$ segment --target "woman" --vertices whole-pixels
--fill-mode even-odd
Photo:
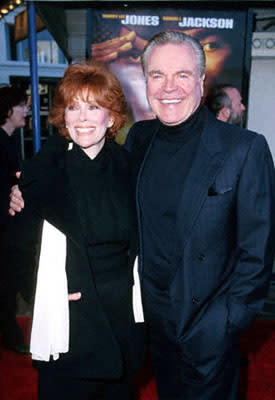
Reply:
[[[20,169],[21,161],[19,153],[19,147],[16,142],[18,138],[15,133],[16,129],[21,128],[25,126],[28,109],[27,102],[27,96],[24,90],[9,86],[4,86],[0,88],[0,189],[0,276],[0,307],[1,311],[0,322],[0,330],[2,334],[2,346],[8,349],[24,354],[28,353],[28,347],[24,340],[20,329],[16,322],[16,295],[18,291],[19,280],[12,285],[8,279],[9,271],[7,260],[4,259],[4,252],[2,248],[3,242],[2,238],[5,233],[6,227],[8,223],[8,215],[7,211],[9,202],[9,195],[11,187],[16,180],[14,175],[16,171]],[[26,296],[26,287],[26,283],[24,293]]]
[[[127,152],[112,140],[127,119],[127,105],[120,85],[117,79],[105,66],[93,61],[70,65],[57,89],[50,114],[50,121],[58,128],[60,135],[50,138],[39,154],[25,164],[19,185],[25,201],[24,211],[12,218],[14,227],[12,245],[9,249],[11,254],[16,254],[18,259],[27,262],[28,252],[35,240],[32,236],[35,226],[44,220],[43,232],[50,228],[50,235],[54,242],[48,251],[42,234],[41,258],[46,266],[43,273],[53,269],[49,285],[45,284],[45,276],[38,273],[38,284],[35,303],[31,348],[34,359],[33,364],[39,373],[38,400],[51,399],[133,399],[133,373],[141,364],[144,345],[144,323],[135,323],[132,306],[133,264],[138,249],[134,201]],[[58,345],[50,354],[50,361],[38,361],[45,350],[45,341],[40,339],[44,332],[41,328],[51,303],[56,282],[60,277],[59,263],[62,250],[57,242],[63,234],[66,238],[66,273],[69,293],[74,293],[71,298],[80,299],[69,303],[69,339],[68,352]],[[52,325],[64,324],[66,335],[66,319],[61,311],[60,318]],[[64,283],[56,286],[57,298],[64,288]],[[44,261],[45,252],[53,261]],[[42,319],[38,310],[40,306],[44,309]],[[50,315],[49,324],[57,316]],[[57,311],[53,303],[53,315]],[[58,248],[55,255],[53,245]],[[46,339],[52,334],[47,332]]]

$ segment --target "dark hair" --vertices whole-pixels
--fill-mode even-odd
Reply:
[[[182,32],[176,31],[165,31],[157,34],[152,37],[147,44],[143,50],[141,57],[141,62],[143,71],[146,78],[146,69],[147,61],[148,57],[152,50],[156,46],[160,46],[168,44],[189,45],[194,50],[196,57],[196,62],[198,70],[199,78],[205,73],[205,55],[202,47],[198,40]]]
[[[64,76],[58,86],[54,95],[53,101],[53,105],[50,111],[49,120],[53,125],[57,127],[60,134],[70,140],[70,137],[65,122],[65,108],[73,103],[77,96],[85,101],[89,101],[89,97],[92,95],[97,103],[108,110],[114,122],[112,127],[108,128],[106,136],[108,140],[114,138],[118,130],[122,128],[128,117],[128,106],[121,86],[119,81],[116,77],[109,69],[107,65],[98,62],[92,59],[71,64],[66,70]]]
[[[11,116],[12,111],[13,107],[14,107],[22,103],[26,103],[27,101],[27,95],[25,91],[21,89],[10,86],[5,86],[0,88],[0,126],[4,125],[9,117]]]
[[[215,116],[218,116],[219,113],[222,108],[226,107],[231,108],[232,103],[230,98],[226,92],[226,89],[237,88],[233,85],[229,84],[220,84],[215,86],[211,89],[207,95],[204,100],[204,103]]]

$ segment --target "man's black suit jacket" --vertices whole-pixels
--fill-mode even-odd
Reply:
[[[187,364],[195,368],[203,383],[211,379],[222,365],[237,333],[247,328],[262,308],[267,291],[272,268],[275,243],[275,176],[272,158],[266,141],[262,135],[218,121],[208,110],[204,109],[205,118],[203,130],[197,152],[189,173],[182,187],[181,199],[178,205],[176,228],[177,234],[175,250],[173,257],[176,268],[169,287],[169,293],[171,300],[171,314],[167,316],[167,324],[171,319],[176,326],[176,339],[181,349],[183,358]],[[142,173],[159,128],[158,120],[137,122],[129,132],[126,145],[131,154],[134,178],[136,182],[137,211],[139,220],[139,230],[142,231],[141,216],[143,206],[140,200]],[[141,278],[146,265],[143,255],[142,237],[140,235],[140,272]],[[192,380],[186,368],[186,381]]]

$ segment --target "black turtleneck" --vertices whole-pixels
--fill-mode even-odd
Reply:
[[[180,124],[175,126],[171,126],[165,125],[159,120],[160,125],[160,129],[157,136],[160,139],[168,142],[187,143],[189,140],[194,139],[195,136],[199,135],[202,130],[203,122],[203,107],[201,104],[194,113],[185,121]]]
[[[176,218],[178,206],[184,183],[193,161],[198,145],[203,128],[203,115],[204,111],[202,105],[187,120],[176,126],[166,126],[160,122],[160,127],[149,155],[146,161],[141,180],[139,195],[142,206],[142,226],[144,261],[144,274],[145,294],[149,292],[154,293],[155,298],[148,301],[157,303],[159,308],[160,301],[165,301],[165,297],[163,293],[168,285],[174,267],[171,263],[171,257],[173,253],[173,248]],[[146,291],[146,285],[150,285],[150,290]]]

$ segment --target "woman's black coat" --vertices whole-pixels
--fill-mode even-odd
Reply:
[[[67,236],[67,252],[66,267],[69,293],[81,291],[82,295],[81,300],[74,302],[70,302],[70,339],[69,352],[63,355],[56,361],[44,362],[33,362],[37,368],[51,368],[56,374],[97,379],[119,378],[123,373],[126,357],[126,368],[138,368],[141,364],[143,358],[145,337],[144,323],[135,324],[132,308],[133,262],[138,250],[136,228],[131,231],[129,241],[129,248],[125,250],[124,257],[128,257],[128,267],[121,275],[119,279],[115,279],[110,282],[97,282],[90,264],[90,250],[86,240],[83,226],[87,209],[83,209],[83,204],[77,187],[73,187],[71,177],[76,171],[70,169],[67,162],[68,144],[67,139],[57,136],[50,139],[37,156],[26,162],[20,183],[25,201],[24,211],[14,217],[10,233],[13,239],[9,244],[10,263],[18,271],[36,255],[33,246],[37,238],[33,238],[33,232],[37,232],[37,226],[44,218]],[[128,161],[128,156],[125,150],[115,143],[107,143],[110,161],[113,168],[114,189],[121,199],[121,211],[126,213],[133,212],[128,208],[134,206],[133,194],[130,182],[130,171]],[[111,320],[117,317],[105,311],[112,309],[113,293],[122,293],[117,309],[118,318],[121,318],[120,311],[128,316],[117,329]],[[116,222],[110,220],[110,225]],[[124,337],[121,341],[120,334]],[[120,350],[124,345],[124,351]]]

